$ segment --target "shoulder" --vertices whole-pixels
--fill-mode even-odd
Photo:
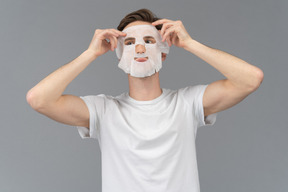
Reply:
[[[103,94],[98,94],[100,95],[91,95],[81,96],[79,97],[85,101],[85,102],[89,102],[93,103],[97,102],[95,103],[103,101],[107,98],[107,96]]]
[[[116,97],[109,95],[103,94],[100,94],[96,95],[92,95],[80,96],[80,97],[87,105],[100,107],[106,107],[112,103],[118,102],[117,101],[117,97]]]
[[[178,94],[182,95],[186,97],[191,97],[196,96],[200,94],[203,94],[205,90],[208,85],[192,85],[194,86],[189,86],[179,89],[178,90]]]
[[[119,101],[118,97],[120,96],[115,97],[110,95],[104,94],[99,94],[97,95],[92,95],[80,96],[80,97],[86,104],[90,112],[97,112],[97,114],[105,114],[107,110],[112,109],[112,110],[116,108],[115,107],[119,105]]]
[[[123,97],[124,93],[123,94],[116,96],[109,95],[105,94],[92,95],[80,96],[80,98],[90,100],[105,100],[110,101],[117,100]]]

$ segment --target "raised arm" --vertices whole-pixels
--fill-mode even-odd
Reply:
[[[117,45],[117,37],[126,35],[126,34],[115,29],[106,29],[104,30],[96,30],[94,34],[93,38],[87,50],[75,59],[69,63],[61,67],[49,75],[28,91],[26,98],[31,107],[37,111],[56,121],[66,124],[76,126],[80,126],[89,127],[89,113],[88,109],[83,100],[76,96],[70,95],[63,95],[63,93],[66,88],[71,82],[75,78],[93,61],[99,56],[105,53],[110,50],[113,52]],[[105,40],[109,38],[109,42]]]
[[[216,81],[208,85],[203,96],[204,115],[207,116],[207,115],[221,111],[231,107],[235,105],[241,101],[260,86],[264,76],[262,70],[234,56],[222,51],[204,45],[191,38],[181,21],[173,21],[165,19],[161,19],[151,24],[156,25],[163,24],[161,31],[163,41],[167,40],[167,41],[170,46],[173,44],[179,47],[181,47],[197,56],[212,66],[224,75],[227,79]]]

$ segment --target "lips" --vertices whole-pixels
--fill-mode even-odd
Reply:
[[[148,57],[135,57],[134,60],[136,60],[138,62],[144,62],[148,60]]]

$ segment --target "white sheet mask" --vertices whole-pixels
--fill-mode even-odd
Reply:
[[[137,25],[129,27],[122,31],[128,34],[124,37],[119,37],[117,46],[116,51],[117,56],[120,60],[118,66],[120,68],[126,73],[130,74],[131,76],[138,77],[145,77],[150,76],[159,71],[162,67],[162,53],[169,54],[169,47],[167,42],[163,42],[160,34],[154,26],[150,25]],[[143,47],[137,49],[138,50],[143,51],[143,53],[137,53],[135,48],[139,45],[142,45]],[[142,62],[135,60],[139,58],[146,58],[147,60]],[[153,39],[157,42],[149,41],[149,40]],[[125,43],[125,38],[129,44]]]

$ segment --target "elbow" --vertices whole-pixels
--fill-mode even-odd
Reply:
[[[262,70],[258,68],[253,72],[253,80],[251,82],[249,87],[250,87],[251,92],[253,92],[257,90],[260,86],[262,83],[264,78],[264,74]]]
[[[40,98],[36,96],[38,95],[37,94],[30,90],[30,91],[27,92],[26,96],[26,100],[29,105],[35,110],[39,112],[40,112],[43,107],[43,105]]]

